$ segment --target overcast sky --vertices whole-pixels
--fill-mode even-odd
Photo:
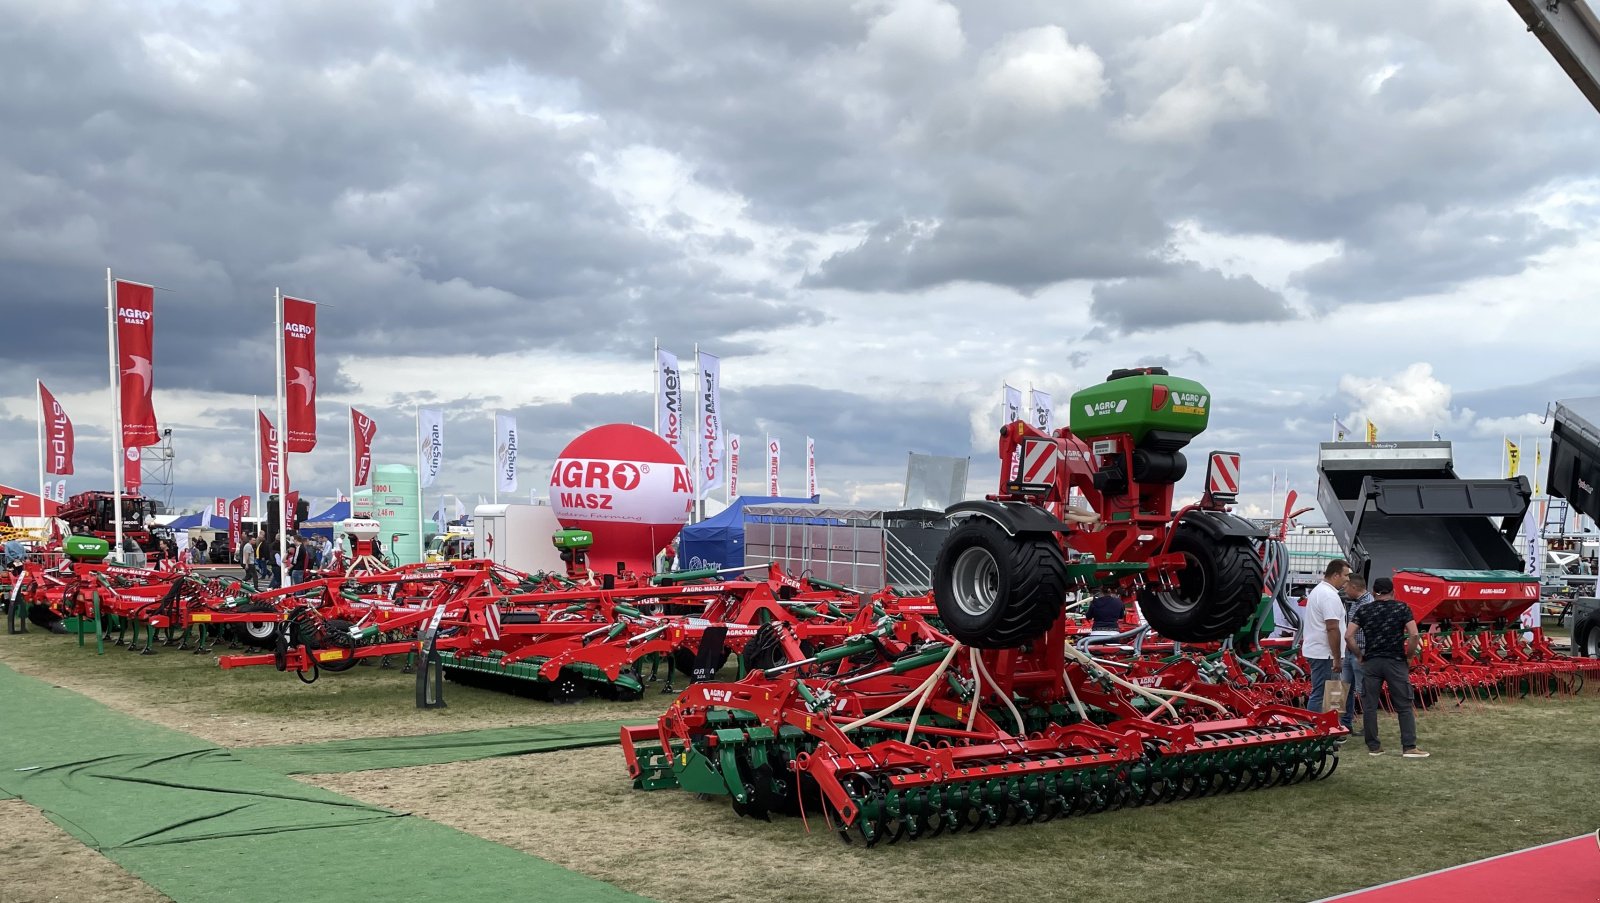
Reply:
[[[1068,395],[1120,366],[1163,364],[1213,391],[1213,430],[1196,445],[1242,451],[1248,507],[1265,509],[1274,469],[1313,496],[1315,450],[1337,415],[1353,428],[1371,417],[1385,440],[1445,435],[1465,475],[1497,477],[1502,435],[1541,437],[1547,401],[1600,392],[1594,289],[1600,282],[1600,120],[1503,0],[1089,3],[915,0],[493,0],[246,3],[0,0],[0,302],[5,328],[0,406],[0,483],[35,485],[33,376],[52,388],[79,425],[77,489],[110,488],[103,271],[157,285],[156,412],[175,437],[177,506],[250,488],[252,393],[271,396],[273,287],[321,302],[321,446],[291,463],[296,485],[320,499],[346,484],[344,404],[357,404],[379,422],[378,463],[411,463],[415,402],[448,410],[443,489],[470,502],[489,491],[490,410],[515,411],[522,427],[522,485],[543,488],[556,452],[586,426],[649,419],[653,339],[687,359],[694,344],[722,356],[728,427],[747,436],[771,432],[786,443],[785,491],[800,491],[803,437],[815,436],[825,501],[898,505],[907,451],[972,456],[974,493],[992,488],[1000,383]]]

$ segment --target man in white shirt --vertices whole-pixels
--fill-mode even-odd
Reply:
[[[1334,559],[1326,566],[1323,579],[1308,594],[1306,608],[1301,620],[1301,653],[1309,663],[1311,686],[1308,708],[1314,712],[1322,711],[1325,683],[1336,675],[1343,661],[1342,639],[1345,626],[1345,613],[1341,590],[1348,582],[1351,572],[1350,564],[1342,559]]]

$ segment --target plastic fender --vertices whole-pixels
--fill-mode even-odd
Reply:
[[[1027,533],[1065,533],[1071,528],[1041,507],[1021,502],[965,501],[951,506],[945,510],[946,517],[953,519],[970,516],[986,517],[996,523],[1011,536]]]
[[[1214,541],[1229,537],[1242,537],[1250,539],[1261,539],[1267,536],[1266,531],[1248,520],[1226,512],[1197,509],[1186,512],[1180,522],[1198,530]]]

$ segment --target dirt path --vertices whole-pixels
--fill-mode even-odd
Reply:
[[[100,854],[89,849],[44,817],[39,810],[20,800],[0,800],[0,869],[0,901],[7,903],[75,903],[80,900],[101,903],[172,903],[169,899]]]
[[[226,746],[253,746],[381,736],[416,735],[473,729],[639,717],[642,722],[655,718],[673,699],[649,685],[643,700],[625,703],[596,699],[565,707],[509,694],[446,683],[446,709],[419,710],[414,707],[414,678],[395,667],[362,666],[340,675],[324,675],[311,686],[269,667],[220,670],[215,654],[198,656],[186,651],[158,647],[155,656],[141,656],[110,645],[103,656],[95,654],[92,636],[81,650],[74,639],[37,633],[11,637],[0,632],[0,661],[16,670],[85,695],[125,713]]]

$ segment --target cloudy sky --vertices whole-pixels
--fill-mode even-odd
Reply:
[[[1245,453],[1246,504],[1265,509],[1273,470],[1313,493],[1315,448],[1336,415],[1353,427],[1371,417],[1386,440],[1444,434],[1467,475],[1497,476],[1502,434],[1536,438],[1547,401],[1600,392],[1593,293],[1600,284],[1600,120],[1503,0],[1086,3],[918,0],[505,0],[296,2],[0,0],[0,293],[7,381],[0,385],[0,483],[35,484],[33,376],[53,388],[80,427],[78,489],[109,487],[103,271],[157,285],[157,416],[174,432],[176,505],[247,491],[251,467],[251,394],[271,395],[273,288],[321,301],[322,446],[291,466],[308,495],[330,498],[345,481],[345,403],[378,419],[378,462],[411,462],[413,404],[448,409],[444,490],[469,499],[489,491],[489,411],[515,411],[522,425],[523,485],[543,486],[557,451],[587,425],[649,420],[652,340],[687,358],[694,343],[723,357],[727,423],[745,436],[773,433],[789,450],[784,489],[799,491],[802,437],[816,437],[823,498],[836,503],[899,504],[907,451],[972,456],[975,493],[995,482],[994,435],[1001,382],[1068,395],[1120,366],[1157,363],[1204,382],[1214,394],[1213,432],[1197,443]]]

